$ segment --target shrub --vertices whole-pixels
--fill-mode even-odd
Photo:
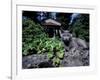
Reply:
[[[48,36],[44,31],[43,27],[40,25],[33,22],[32,20],[26,19],[27,20],[23,20],[23,24],[22,39],[22,55],[25,56],[32,54],[40,54],[47,53],[48,58],[52,60],[54,65],[58,65],[60,64],[60,60],[63,58],[64,54],[64,48],[61,41],[59,40],[61,39],[55,38],[49,38]]]

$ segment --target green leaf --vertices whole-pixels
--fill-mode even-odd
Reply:
[[[64,56],[64,52],[57,52],[56,54],[58,58],[63,58]]]
[[[47,57],[48,55],[49,60],[50,59],[53,57],[53,53],[52,52],[48,52]]]
[[[54,57],[53,60],[53,64],[57,66],[60,64],[60,59],[56,57]]]

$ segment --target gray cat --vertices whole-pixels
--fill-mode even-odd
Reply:
[[[61,30],[60,33],[61,38],[64,43],[66,51],[67,50],[68,51],[73,48],[80,49],[78,48],[84,49],[88,49],[88,46],[85,40],[81,40],[83,39],[73,37],[71,33],[70,34],[68,30]]]

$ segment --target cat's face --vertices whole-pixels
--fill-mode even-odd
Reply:
[[[72,35],[73,34],[69,33],[69,31],[66,31],[66,30],[62,32],[62,40],[65,41],[70,41],[72,37]]]

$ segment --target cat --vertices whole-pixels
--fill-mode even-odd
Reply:
[[[86,41],[79,38],[73,37],[71,33],[67,30],[61,30],[60,33],[60,35],[65,47],[65,50],[68,51],[72,48],[77,48],[78,49],[79,48],[84,49],[88,49],[88,45],[87,45]]]

